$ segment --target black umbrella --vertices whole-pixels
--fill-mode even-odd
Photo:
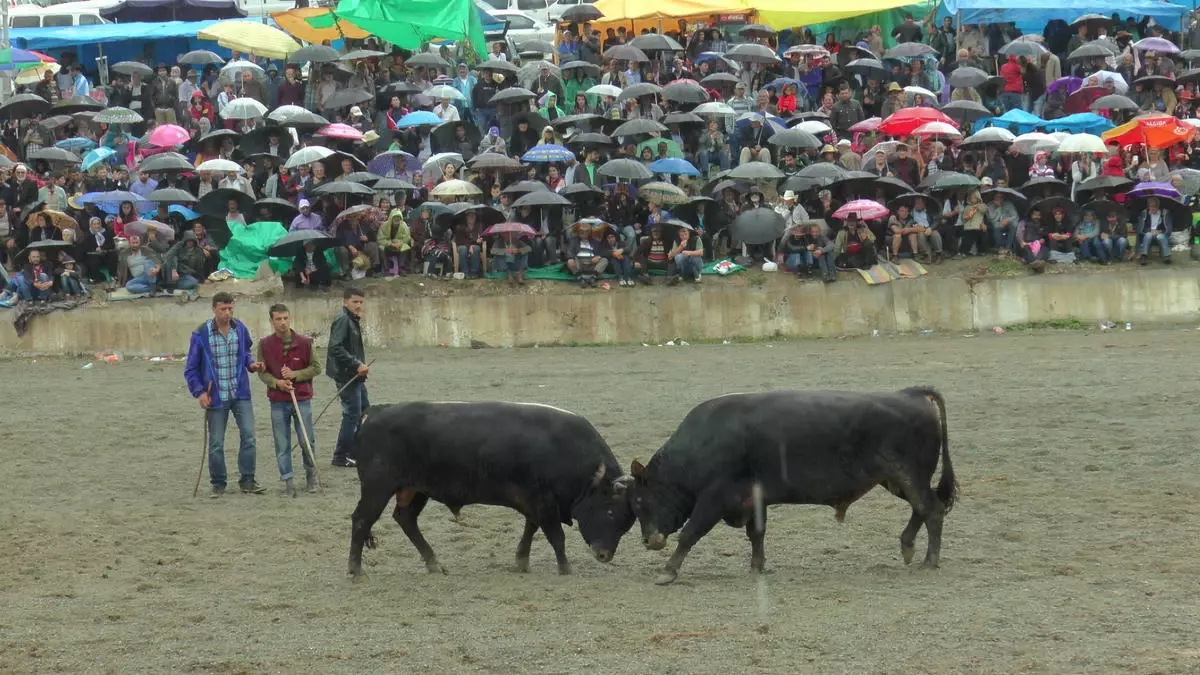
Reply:
[[[28,154],[26,159],[33,160],[43,160],[53,164],[82,164],[82,158],[71,151],[55,147],[44,147]]]
[[[883,189],[888,198],[911,192],[912,188],[908,184],[898,178],[882,176],[873,178],[873,187]]]
[[[1105,43],[1098,41],[1091,41],[1077,48],[1067,56],[1067,60],[1071,61],[1089,58],[1107,58],[1115,54]]]
[[[1029,201],[1029,197],[1016,189],[1005,187],[993,187],[981,191],[981,197],[986,201],[990,201],[995,194],[1003,194],[1011,201],[1017,202],[1014,204],[1018,210],[1023,210]]]
[[[861,58],[849,62],[843,69],[848,72],[861,75],[868,79],[882,79],[890,75],[890,70],[883,65],[881,61],[871,58]]]
[[[313,130],[331,123],[326,118],[316,113],[304,109],[292,110],[297,106],[291,106],[288,110],[277,109],[268,114],[268,119],[275,122],[284,127],[295,127],[299,130]],[[268,125],[262,128],[267,129],[274,128]],[[249,136],[260,130],[256,128]]]
[[[564,77],[571,77],[574,70],[581,70],[586,74],[598,80],[599,80],[602,74],[601,70],[599,66],[590,62],[575,60],[567,63],[561,66],[560,70]]]
[[[1092,111],[1105,110],[1139,110],[1138,104],[1131,99],[1125,96],[1117,94],[1109,94],[1096,99],[1090,106]]]
[[[562,116],[551,121],[551,126],[557,129],[561,129],[572,126],[577,126],[584,129],[589,128],[592,122],[601,119],[601,116],[591,113],[581,113]]]
[[[505,220],[504,214],[499,210],[489,205],[473,204],[466,203],[464,208],[458,209],[454,217],[454,222],[459,223],[466,223],[466,213],[476,213],[479,222],[486,226],[497,224]]]
[[[1192,215],[1190,207],[1172,198],[1147,195],[1148,196],[1128,199],[1128,208],[1135,216],[1145,209],[1148,198],[1157,198],[1161,209],[1170,213],[1176,228],[1185,229],[1191,221]]]
[[[760,24],[747,24],[737,31],[742,35],[748,37],[754,37],[769,38],[777,34],[777,31],[767,26]]]
[[[885,50],[883,57],[889,59],[906,59],[919,57],[928,54],[937,55],[938,51],[929,45],[919,42],[902,43],[891,49]]]
[[[153,155],[142,160],[137,167],[138,171],[150,173],[194,171],[194,167],[183,154],[172,152],[164,152]]]
[[[610,136],[616,137],[631,136],[635,135],[666,131],[668,129],[662,124],[649,118],[636,118],[621,124],[613,130]]]
[[[12,96],[0,106],[0,119],[7,119],[28,118],[45,113],[50,110],[51,104],[43,98],[35,94],[28,93]]]
[[[340,61],[348,61],[382,57],[387,55],[385,53],[376,50],[358,49],[350,52],[340,57]]]
[[[962,100],[952,101],[941,108],[942,112],[954,119],[966,122],[971,122],[979,118],[992,115],[992,111],[980,104],[970,100],[964,99]]]
[[[888,201],[887,205],[888,209],[894,212],[899,206],[906,206],[912,209],[916,199],[922,199],[925,203],[925,210],[929,213],[940,214],[942,209],[940,201],[935,198],[923,193],[917,192],[905,192]]]
[[[61,101],[51,107],[50,111],[56,115],[60,114],[69,115],[80,112],[85,112],[89,111],[96,112],[103,110],[106,106],[95,99],[85,96],[76,96],[71,98]]]
[[[560,206],[569,206],[573,204],[569,199],[549,190],[530,192],[515,200],[511,205],[515,207],[526,206],[543,206],[547,207]]]
[[[616,100],[623,101],[638,98],[644,96],[656,95],[663,92],[663,88],[653,83],[647,82],[643,82],[630,85],[622,89],[621,93]]]
[[[417,190],[416,186],[402,179],[385,177],[380,179],[374,184],[373,188],[378,192],[402,190]]]
[[[284,199],[276,198],[265,198],[257,200],[254,204],[256,213],[265,206],[270,212],[273,220],[286,224],[291,222],[299,212],[298,207],[289,201]]]
[[[1133,85],[1143,85],[1145,91],[1156,84],[1159,84],[1174,89],[1176,81],[1170,77],[1162,75],[1149,75],[1135,79]]]
[[[750,185],[745,182],[726,179],[717,179],[705,188],[708,193],[719,197],[726,189],[732,189],[741,194],[747,191]]]
[[[338,61],[341,56],[336,50],[331,47],[325,45],[313,44],[304,47],[290,54],[287,60],[294,63],[310,62],[315,63],[328,63]]]
[[[980,186],[980,181],[976,177],[958,172],[948,171],[943,171],[935,174],[935,179],[931,185],[931,189],[936,190],[944,190],[967,189],[976,188]]]
[[[52,130],[58,127],[76,122],[71,115],[53,115],[55,116],[47,117],[39,122],[39,126],[48,130]]]
[[[489,59],[478,64],[476,68],[482,71],[484,70],[511,74],[514,75],[518,74],[519,69],[516,65],[503,60]]]
[[[771,48],[765,45],[757,43],[742,43],[734,46],[726,51],[724,56],[730,60],[748,63],[773,64],[778,63],[779,59]]]
[[[459,141],[456,135],[456,129],[460,127],[464,129],[465,135],[465,142],[469,143],[472,151],[479,146],[482,136],[478,127],[473,122],[459,120],[442,124],[433,131],[430,136],[434,152],[460,152],[459,143],[464,141]]]
[[[1005,56],[1023,56],[1027,58],[1036,58],[1047,51],[1046,49],[1034,42],[1018,39],[1010,42],[1002,46],[998,51],[999,54]]]
[[[586,132],[577,134],[567,141],[567,145],[594,146],[612,146],[617,143],[609,136],[605,134],[592,132]]]
[[[753,180],[770,180],[783,178],[785,174],[773,165],[765,162],[757,161],[752,161],[746,163],[740,164],[729,172],[729,177],[734,179]]]
[[[509,87],[494,94],[488,101],[488,106],[494,106],[500,103],[508,103],[524,101],[536,98],[536,94],[530,90],[520,87]]]
[[[723,72],[718,72],[707,76],[700,80],[701,85],[714,88],[723,85],[735,85],[741,82],[739,78],[731,73]]]
[[[356,194],[359,195],[372,195],[376,192],[371,188],[365,185],[344,180],[338,180],[323,184],[312,190],[314,195]]]
[[[666,35],[657,33],[647,33],[638,36],[629,41],[627,45],[641,50],[645,52],[668,51],[683,51],[684,47],[678,42]]]
[[[326,109],[336,109],[348,107],[360,104],[372,99],[374,95],[372,93],[362,89],[349,88],[337,91],[332,95],[323,103],[322,107]]]
[[[556,50],[553,44],[542,40],[532,39],[520,43],[519,48],[520,52],[536,52],[542,54],[555,54]]]
[[[865,171],[851,170],[846,172],[844,176],[836,180],[828,186],[838,195],[848,188],[852,194],[865,198],[873,197],[871,190],[875,185],[878,179],[876,175]]]
[[[406,60],[405,65],[412,67],[423,66],[428,67],[443,68],[448,69],[452,65],[436,54],[431,52],[422,52],[412,56]]]
[[[566,22],[574,22],[578,23],[595,21],[604,17],[604,14],[592,4],[580,3],[565,10],[561,16],[559,21]]]
[[[198,201],[196,197],[186,190],[167,187],[154,190],[145,196],[146,201],[156,202],[177,203],[194,203]]]
[[[1053,210],[1057,208],[1063,208],[1068,219],[1077,215],[1079,209],[1078,205],[1068,198],[1061,196],[1055,196],[1035,201],[1029,209],[1038,208],[1043,215],[1042,222],[1044,226],[1049,226],[1053,222],[1052,215]]]
[[[796,177],[819,179],[826,179],[831,182],[844,178],[846,174],[846,170],[840,166],[831,162],[817,162],[805,167],[796,173]]]
[[[223,58],[211,51],[205,50],[195,50],[186,53],[177,59],[177,63],[189,65],[200,65],[215,64],[219,65],[225,62]]]
[[[675,81],[667,84],[663,89],[663,95],[667,100],[679,103],[688,104],[697,104],[709,101],[709,93],[699,83]]]
[[[218,129],[205,134],[198,138],[199,142],[206,142],[210,140],[215,140],[220,141],[221,139],[228,138],[232,139],[236,145],[238,141],[242,136],[239,132],[231,129]]]
[[[799,129],[792,128],[774,133],[768,140],[769,144],[785,148],[800,149],[816,149],[822,147],[822,141],[815,136],[809,133]]]
[[[1129,222],[1129,213],[1127,208],[1123,205],[1111,200],[1105,199],[1098,199],[1087,202],[1083,205],[1083,209],[1093,211],[1096,215],[1098,221],[1104,223],[1109,213],[1117,213],[1119,222],[1123,224]]]
[[[263,126],[259,126],[242,136],[238,147],[246,156],[268,152],[270,145],[270,135],[276,135],[279,151],[278,161],[285,161],[293,146],[293,140],[292,136],[285,127],[270,124]]]
[[[420,93],[423,90],[415,84],[404,80],[393,82],[379,89],[379,95],[387,97]]]
[[[662,123],[667,125],[674,124],[705,124],[705,120],[698,115],[690,112],[673,112],[663,116]]]
[[[596,171],[600,174],[620,179],[637,180],[651,179],[654,175],[641,162],[629,159],[613,159],[600,166]]]
[[[342,175],[343,171],[341,165],[343,160],[349,160],[351,165],[351,172],[368,170],[366,166],[358,157],[351,154],[339,151],[336,151],[331,155],[319,161],[326,167],[327,176],[337,176]]]
[[[549,189],[546,184],[539,181],[531,180],[523,180],[506,187],[502,191],[503,194],[523,194],[535,191],[548,191]]]
[[[574,183],[563,188],[559,193],[568,198],[575,203],[583,203],[604,198],[605,194],[600,188],[582,183]]]
[[[772,209],[763,207],[745,210],[733,220],[730,226],[730,235],[732,240],[752,245],[769,243],[778,239],[782,236],[786,228],[786,222],[783,217]]]
[[[948,82],[951,87],[960,88],[978,87],[987,81],[989,76],[986,72],[978,68],[967,66],[959,66],[952,71],[948,78]]]
[[[618,45],[608,49],[603,55],[606,60],[630,61],[635,62],[650,62],[649,58],[641,49],[628,45]]]
[[[1089,194],[1096,191],[1105,191],[1113,194],[1124,192],[1134,185],[1134,181],[1122,176],[1107,176],[1103,175],[1083,181],[1076,186],[1076,199],[1082,202],[1087,201],[1093,195]]]
[[[139,62],[133,61],[123,61],[110,66],[110,70],[121,74],[130,75],[139,74],[145,77],[152,77],[155,71],[149,66]]]
[[[198,202],[195,210],[200,213],[224,219],[228,212],[228,201],[237,200],[239,212],[243,214],[251,214],[255,202],[254,198],[241,190],[230,188],[221,188],[205,194]]]
[[[1029,179],[1018,188],[1022,193],[1031,199],[1040,199],[1046,196],[1068,196],[1070,192],[1070,188],[1065,182],[1054,177],[1039,177]]]
[[[299,230],[284,235],[268,248],[267,255],[272,257],[287,258],[294,258],[302,254],[307,244],[312,244],[316,251],[321,251],[339,246],[339,240],[321,230]]]

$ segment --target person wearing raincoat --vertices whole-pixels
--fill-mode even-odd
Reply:
[[[388,276],[404,275],[406,266],[407,252],[412,248],[413,238],[401,209],[393,209],[380,228],[376,238],[383,256],[383,271]]]
[[[588,108],[580,109],[575,103],[578,95],[584,93],[596,84],[595,80],[586,74],[586,70],[582,68],[573,70],[573,77],[564,84],[564,95],[567,111],[572,114],[579,114],[588,112],[595,104],[595,96],[587,96]]]
[[[557,105],[558,99],[557,94],[550,92],[543,97],[542,106],[538,112],[544,118],[551,121],[567,114]]]

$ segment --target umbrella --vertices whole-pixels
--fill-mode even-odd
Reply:
[[[599,133],[583,133],[574,135],[567,143],[571,145],[596,146],[609,146],[616,144],[610,136]]]
[[[267,119],[277,122],[281,125],[292,126],[312,126],[317,127],[330,124],[325,118],[302,107],[293,105],[285,105],[277,108],[268,114]]]
[[[374,195],[375,191],[366,185],[345,180],[337,180],[325,183],[313,189],[312,193],[317,196],[338,194],[347,195]]]
[[[535,146],[526,152],[521,158],[522,162],[537,163],[566,162],[575,158],[575,153],[571,150],[563,146],[552,144],[543,144]]]
[[[1023,56],[1030,59],[1037,58],[1047,51],[1043,46],[1035,42],[1018,39],[1010,42],[1001,47],[998,51],[999,54],[1005,56]]]
[[[831,132],[832,128],[828,123],[815,119],[811,119],[800,122],[790,129],[798,130],[814,136],[822,136]]]
[[[1192,212],[1190,207],[1175,197],[1149,194],[1141,197],[1131,197],[1127,203],[1129,209],[1137,214],[1147,208],[1148,199],[1154,197],[1158,199],[1160,208],[1170,213],[1175,223],[1180,224],[1176,227],[1185,228],[1192,219]]]
[[[488,101],[488,106],[494,106],[500,103],[509,103],[525,101],[536,98],[536,94],[530,90],[520,87],[509,87],[494,94]]]
[[[43,98],[35,94],[28,93],[26,94],[19,94],[8,98],[0,107],[0,119],[27,118],[42,114],[50,110],[51,104]]]
[[[933,213],[941,213],[941,202],[935,198],[924,193],[907,191],[888,201],[887,207],[891,212],[902,206],[906,206],[912,209],[917,198],[924,200],[926,207],[926,211]]]
[[[942,112],[954,119],[960,120],[965,123],[973,121],[982,117],[991,116],[992,112],[982,105],[970,100],[964,99],[962,100],[952,101],[941,108]]]
[[[570,7],[563,12],[560,18],[560,22],[572,22],[579,23],[595,21],[604,17],[603,13],[593,5],[589,4],[581,3]]]
[[[1097,13],[1086,13],[1074,19],[1071,23],[1071,27],[1077,27],[1078,24],[1084,23],[1088,23],[1108,25],[1112,23],[1112,19],[1105,15]]]
[[[1004,195],[1010,200],[1016,201],[1018,210],[1022,210],[1029,200],[1029,197],[1016,189],[1005,187],[994,187],[981,190],[981,196],[986,200],[991,200],[992,196],[996,194],[1000,194]]]
[[[98,112],[92,120],[98,123],[113,124],[136,124],[144,121],[143,117],[138,113],[125,107],[111,107]]]
[[[312,244],[316,251],[321,251],[339,246],[339,240],[332,236],[320,230],[298,230],[287,234],[281,237],[267,249],[267,255],[272,257],[289,258],[294,258],[302,254],[307,244]]]
[[[835,190],[840,193],[845,192],[854,195],[866,195],[874,187],[879,179],[877,175],[864,171],[854,170],[850,170],[829,185],[831,190]]]
[[[880,176],[873,179],[872,186],[877,189],[882,189],[886,194],[894,196],[910,192],[913,189],[907,183],[897,178],[885,176]],[[848,172],[853,175],[859,172]]]
[[[404,180],[395,178],[383,177],[376,181],[373,186],[377,193],[386,191],[409,190],[417,190],[416,186]]]
[[[194,50],[184,54],[177,59],[177,63],[188,65],[202,65],[215,64],[219,65],[225,63],[224,59],[212,51],[204,50]]]
[[[229,102],[221,112],[221,116],[226,119],[243,120],[256,119],[265,115],[267,111],[267,107],[255,99],[248,97],[242,97]]]
[[[640,156],[646,148],[649,148],[653,156],[663,156],[671,158],[683,158],[683,152],[679,144],[674,140],[670,138],[660,137],[652,137],[636,145],[636,150],[637,156]],[[664,152],[658,153],[661,148]]]
[[[196,170],[184,155],[174,152],[160,152],[144,159],[139,163],[137,169],[148,173],[169,172],[183,172]]]
[[[340,60],[345,61],[350,61],[381,57],[388,55],[384,52],[375,50],[361,49],[357,49],[346,54],[341,57]]]
[[[144,239],[150,229],[155,230],[156,236],[161,238],[165,241],[170,241],[174,239],[175,233],[173,228],[169,225],[154,220],[142,219],[125,225],[124,229],[127,236],[132,234],[136,234]]]
[[[427,67],[432,67],[440,69],[449,69],[452,65],[437,54],[432,52],[419,52],[405,61],[406,65],[412,67],[422,66]]]
[[[796,177],[818,180],[823,185],[827,185],[831,183],[845,178],[847,174],[846,170],[839,165],[829,162],[818,162],[805,167],[796,173]]]
[[[594,199],[599,199],[604,197],[604,192],[598,187],[581,183],[573,183],[565,187],[558,193],[575,201],[586,201]]]
[[[700,80],[700,85],[714,88],[721,85],[735,85],[741,82],[740,78],[730,73],[722,72],[718,72],[707,76]]]
[[[680,188],[669,183],[658,181],[642,184],[637,189],[638,197],[650,202],[665,204],[683,204],[689,201],[688,195]]]
[[[1044,177],[1031,178],[1018,188],[1022,193],[1033,199],[1055,195],[1062,196],[1068,196],[1070,192],[1069,186],[1063,181],[1052,176]]]
[[[753,38],[768,38],[778,34],[775,30],[762,24],[748,24],[737,30],[741,35]]]
[[[371,186],[383,177],[366,171],[356,171],[343,176],[338,180],[341,180],[358,183]]]
[[[515,200],[511,205],[515,207],[526,206],[543,206],[547,207],[562,206],[569,206],[573,204],[569,199],[549,190],[542,190],[540,191],[532,191]]]
[[[63,125],[74,123],[74,118],[69,115],[56,115],[44,119],[39,122],[39,126],[48,130],[52,130]]]
[[[83,204],[108,205],[119,205],[124,202],[131,202],[136,205],[146,201],[140,196],[131,192],[116,190],[105,192],[94,192],[83,195],[78,199],[78,203]]]
[[[602,73],[600,67],[590,62],[575,60],[560,66],[560,71],[565,74],[569,74],[573,71],[578,70],[582,70],[587,75],[599,79]],[[492,61],[488,61],[484,63],[492,63]]]
[[[919,95],[930,101],[936,102],[937,98],[937,95],[923,87],[911,85],[903,88],[904,93],[915,96]]]
[[[646,118],[636,118],[623,123],[614,130],[611,136],[616,137],[631,136],[641,134],[650,134],[650,133],[667,131],[667,127],[659,122]]]
[[[212,191],[200,198],[195,209],[199,213],[224,219],[228,212],[228,201],[237,200],[239,212],[243,214],[251,214],[255,202],[254,198],[241,190],[230,188],[222,188]]]
[[[927,107],[902,108],[891,115],[880,124],[878,131],[891,136],[908,136],[917,128],[926,123],[938,121],[953,125],[953,121],[943,113],[933,108]]]
[[[852,133],[871,133],[876,131],[883,120],[878,116],[865,119],[850,126],[848,130]]]
[[[1072,61],[1091,58],[1099,58],[1106,59],[1114,55],[1114,51],[1109,47],[1100,41],[1093,41],[1084,44],[1073,51],[1067,56],[1067,61]]]
[[[419,126],[439,126],[442,122],[441,118],[437,115],[428,111],[414,111],[404,116],[395,123],[398,128],[407,128]]]
[[[732,179],[757,180],[770,180],[783,178],[784,174],[779,169],[772,165],[765,162],[755,161],[740,164],[728,173],[728,177]]]
[[[686,104],[699,104],[709,100],[709,94],[697,81],[684,79],[672,81],[662,88],[662,94],[667,100]]]
[[[1139,109],[1138,104],[1131,99],[1125,96],[1117,94],[1110,94],[1096,99],[1090,106],[1092,111],[1105,110],[1135,110]]]
[[[188,131],[177,125],[173,124],[162,124],[154,128],[147,137],[151,144],[161,147],[174,147],[182,145],[186,143],[190,140],[190,135]]]
[[[82,158],[78,155],[68,150],[53,147],[39,149],[28,154],[27,159],[32,160],[44,160],[50,163],[75,164],[82,164]]]
[[[620,179],[636,180],[649,179],[653,177],[653,173],[640,162],[629,159],[613,159],[600,166],[596,171],[600,174]]]
[[[1016,140],[1016,136],[1007,130],[999,127],[987,127],[972,135],[963,140],[961,145],[965,146],[991,144],[1010,144]]]
[[[59,115],[70,115],[81,112],[97,112],[104,109],[105,105],[90,97],[86,96],[76,96],[59,102],[51,107],[50,112]]]
[[[657,51],[684,51],[684,47],[678,42],[667,35],[656,33],[646,33],[638,36],[627,42],[626,44],[646,52]]]
[[[27,226],[31,219],[44,215],[49,216],[52,225],[58,229],[67,229],[77,227],[78,224],[74,218],[67,214],[56,210],[46,209],[36,210],[39,203],[35,203],[25,219]]]
[[[635,62],[650,62],[649,58],[642,50],[632,46],[626,45],[617,45],[605,51],[603,55],[606,60],[630,61]]]
[[[1200,170],[1184,168],[1174,170],[1168,175],[1168,180],[1179,178],[1181,182],[1180,189],[1181,194],[1186,195],[1194,195],[1200,192]]]
[[[858,199],[847,203],[837,209],[832,215],[833,218],[843,220],[852,215],[856,216],[861,220],[868,220],[881,219],[887,217],[890,213],[889,209],[885,206],[872,200],[866,199]]]
[[[961,66],[954,69],[949,75],[948,82],[951,87],[960,88],[978,87],[987,81],[989,77],[987,73],[978,68],[966,66]]]
[[[431,156],[425,161],[421,168],[423,173],[429,174],[435,172],[440,172],[444,165],[449,164],[460,167],[465,163],[461,154],[453,152],[443,152]]]
[[[765,45],[756,43],[742,43],[734,46],[726,51],[724,55],[728,59],[740,62],[747,63],[774,64],[779,62],[779,59],[771,48]]]
[[[518,222],[501,222],[488,227],[482,232],[482,236],[516,235],[524,237],[531,237],[537,235],[537,231],[527,224]]]
[[[104,162],[116,155],[116,150],[105,147],[100,147],[90,151],[83,157],[81,170],[86,172],[96,165]]]
[[[1109,213],[1116,213],[1118,216],[1118,222],[1125,223],[1129,221],[1129,216],[1128,209],[1123,205],[1108,199],[1096,199],[1083,204],[1082,209],[1085,211],[1091,211],[1095,213],[1097,218],[1101,223],[1105,222]]]
[[[154,190],[145,196],[145,200],[151,202],[176,203],[194,203],[199,200],[189,192],[183,189],[166,187]]]
[[[786,222],[783,217],[772,209],[763,207],[745,210],[730,223],[730,235],[732,240],[752,245],[763,244],[775,241],[782,236],[786,228]]]
[[[603,84],[599,84],[591,87],[584,93],[591,95],[610,97],[617,98],[621,96],[622,92],[621,88],[613,85]]]
[[[340,140],[359,141],[363,140],[363,133],[357,129],[348,125],[341,123],[335,123],[324,126],[313,133],[316,136],[320,136]]]
[[[360,104],[374,99],[374,94],[363,89],[351,88],[340,90],[336,92],[323,102],[322,108],[329,110],[344,108]]]
[[[284,59],[301,48],[298,42],[282,31],[262,23],[252,21],[228,20],[214,23],[198,32],[197,38],[203,40],[213,40],[223,47],[241,52],[245,52],[274,59]]]
[[[789,57],[793,54],[815,58],[825,57],[830,55],[828,50],[823,45],[809,44],[801,44],[789,47],[784,53],[784,57]],[[869,58],[878,58],[869,49],[853,48],[866,55]]]
[[[1069,95],[1080,89],[1083,84],[1083,78],[1070,76],[1062,77],[1055,80],[1047,86],[1047,93],[1055,93],[1061,90],[1064,94]]]
[[[447,85],[436,85],[427,89],[423,92],[425,96],[429,96],[432,99],[466,100],[466,98],[459,90],[454,87]]]
[[[592,113],[580,113],[558,117],[551,121],[551,126],[559,129],[568,127],[579,126],[590,126],[591,122],[602,119],[600,116]]]
[[[1181,198],[1181,194],[1172,184],[1165,182],[1160,182],[1149,181],[1139,183],[1133,188],[1126,193],[1129,198],[1134,199],[1143,199],[1151,196],[1171,198],[1177,200]]]
[[[561,77],[561,70],[554,64],[544,60],[525,61],[525,64],[518,70],[518,80],[523,83],[531,83],[539,77],[541,70],[546,69],[553,77]]]
[[[936,177],[931,186],[935,190],[952,190],[978,188],[981,182],[976,177],[961,173],[952,171],[943,171],[935,174]]]
[[[657,174],[697,176],[701,174],[698,169],[685,159],[669,157],[656,160],[650,164],[649,170]]]
[[[131,76],[135,74],[139,74],[147,78],[153,76],[154,70],[150,67],[141,63],[133,61],[122,61],[110,66],[109,69],[114,72]]]
[[[458,179],[445,181],[434,187],[429,194],[433,197],[451,196],[455,197],[464,196],[474,196],[483,194],[479,187],[467,181]]]
[[[674,112],[666,114],[661,121],[664,125],[679,124],[704,124],[705,120],[698,115],[691,112]]]
[[[938,51],[932,47],[926,44],[918,42],[906,42],[885,51],[883,57],[889,59],[908,59],[920,57],[928,54],[933,55],[937,55]]]
[[[303,47],[290,55],[289,61],[297,63],[307,62],[320,63],[331,63],[339,60],[341,56],[336,50],[329,46],[318,44],[312,44]]]
[[[261,80],[265,77],[265,72],[262,67],[253,62],[242,59],[238,59],[229,62],[221,68],[219,75],[228,82],[236,82],[240,77],[241,73],[246,72],[251,72],[254,77]]]
[[[534,180],[521,180],[501,190],[503,194],[523,194],[534,191],[544,191],[549,190],[548,186],[544,183]]]
[[[879,60],[871,58],[861,58],[853,60],[846,64],[845,69],[847,72],[860,75],[868,79],[875,79],[882,80],[890,75],[890,70],[885,66]]]
[[[1167,39],[1159,37],[1147,37],[1132,44],[1137,49],[1143,51],[1150,51],[1162,54],[1175,54],[1180,52],[1179,47]]]
[[[1109,191],[1113,193],[1124,192],[1128,188],[1133,185],[1133,181],[1123,176],[1105,176],[1103,175],[1083,181],[1076,186],[1076,198],[1083,202],[1083,197],[1080,193],[1090,193],[1098,190]]]
[[[519,68],[515,65],[506,61],[494,59],[489,59],[480,63],[475,67],[479,70],[483,70],[514,74],[515,75],[519,73]],[[597,72],[600,70],[597,65]],[[406,84],[402,82],[396,84]]]
[[[81,137],[72,137],[56,142],[55,147],[72,151],[78,154],[84,153],[93,149],[97,146],[96,142],[90,139]]]
[[[243,167],[236,162],[230,160],[220,159],[210,159],[196,166],[196,170],[200,172],[235,173],[244,173]]]
[[[285,168],[292,169],[304,165],[323,160],[333,155],[334,151],[328,148],[321,146],[311,146],[301,149],[295,152],[290,156],[285,164]]]
[[[1095,153],[1102,154],[1107,152],[1107,148],[1103,140],[1098,136],[1092,134],[1078,133],[1069,136],[1060,143],[1057,149],[1058,153]]]
[[[1078,213],[1079,207],[1076,203],[1066,197],[1060,196],[1053,196],[1036,201],[1031,205],[1030,209],[1038,209],[1045,217],[1042,223],[1050,223],[1052,220],[1052,214],[1054,210],[1059,208],[1063,209],[1068,220],[1072,218]]]
[[[263,208],[267,208],[270,212],[273,220],[285,223],[290,223],[299,212],[298,206],[287,200],[279,198],[264,198],[256,201],[254,205],[256,214]]]
[[[1122,125],[1104,132],[1100,137],[1107,143],[1115,142],[1122,146],[1140,143],[1150,147],[1162,149],[1180,143],[1190,142],[1196,136],[1197,128],[1189,124],[1184,123],[1174,117],[1159,113],[1141,115]]]
[[[935,121],[926,123],[915,129],[911,135],[918,136],[935,137],[946,138],[954,140],[961,138],[961,134],[953,125],[942,122]]]
[[[18,252],[15,258],[15,262],[22,262],[26,260],[29,253],[33,251],[67,250],[75,247],[76,243],[59,240],[49,239],[32,242]]]
[[[500,170],[505,171],[522,169],[522,165],[519,161],[498,152],[486,152],[474,156],[467,164],[470,168],[480,170]]]

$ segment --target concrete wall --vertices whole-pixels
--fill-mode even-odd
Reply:
[[[972,285],[963,279],[929,278],[897,281],[874,288],[849,280],[831,285],[799,283],[787,276],[769,277],[763,285],[711,282],[700,286],[524,295],[370,298],[364,332],[371,347],[436,346],[468,347],[474,339],[493,346],[542,344],[659,342],[674,338],[705,339],[862,335],[873,331],[892,332],[985,330],[993,326],[1073,317],[1144,322],[1191,320],[1200,315],[1200,270],[1159,268],[1152,271],[1134,269],[1108,274],[1062,274],[988,280]],[[207,298],[196,302],[135,301],[35,317],[23,339],[8,327],[0,328],[0,351],[30,354],[74,354],[113,350],[136,356],[185,352],[189,333],[210,315]],[[317,334],[319,344],[340,304],[339,296],[286,296],[298,329]],[[239,298],[236,312],[258,336],[268,332],[267,309],[278,297]]]

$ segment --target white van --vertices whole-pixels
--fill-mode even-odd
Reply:
[[[100,15],[100,9],[113,3],[110,2],[72,2],[43,7],[36,5],[24,4],[9,8],[9,27],[14,29],[27,28],[81,26],[109,23]]]
[[[496,10],[501,10],[521,12],[529,15],[535,19],[545,23],[551,23],[550,8],[554,6],[557,0],[475,0],[477,5],[487,11]]]

